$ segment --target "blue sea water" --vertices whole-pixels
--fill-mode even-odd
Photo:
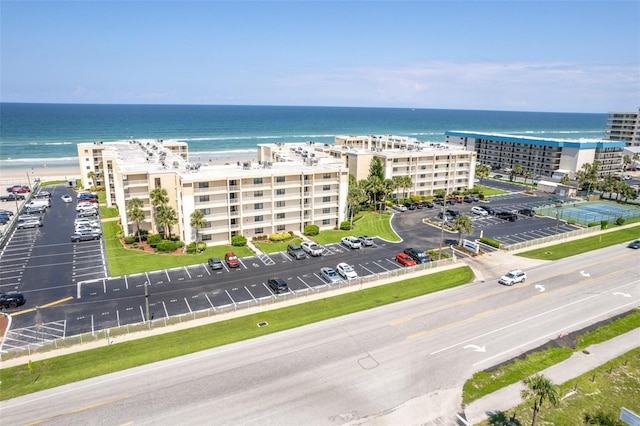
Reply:
[[[183,105],[99,105],[0,103],[0,167],[31,166],[41,164],[75,164],[77,155],[76,144],[81,142],[110,141],[147,138],[156,139],[176,139],[188,142],[190,154],[204,156],[225,153],[255,153],[256,144],[271,142],[297,142],[312,141],[332,144],[335,135],[389,134],[414,137],[423,141],[443,142],[446,130],[461,130],[495,132],[551,138],[574,139],[597,139],[602,137],[607,114],[487,111],[396,108],[261,106]]]

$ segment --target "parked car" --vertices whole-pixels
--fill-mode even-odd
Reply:
[[[639,249],[640,247],[640,238],[639,240],[631,241],[633,242],[629,243],[627,247],[630,248],[635,249]]]
[[[0,215],[0,224],[4,224],[3,225],[7,223],[11,220],[9,216],[7,215]]]
[[[296,244],[289,244],[287,247],[287,253],[295,259],[297,260],[306,258],[306,254],[300,246]]]
[[[439,212],[437,216],[438,219],[443,219],[447,222],[455,220],[454,219],[454,217],[447,213]]]
[[[404,253],[410,256],[417,263],[415,264],[420,264],[429,262],[431,260],[429,256],[422,250],[415,248],[405,248]]]
[[[399,204],[395,204],[397,205],[393,205],[393,209],[394,209],[398,211],[403,212],[407,211],[407,207],[404,207],[406,206]]]
[[[285,280],[284,279],[275,277],[276,278],[269,278],[267,282],[267,284],[272,291],[273,291],[277,294],[281,293],[288,292],[288,286]]]
[[[358,275],[352,266],[346,263],[342,262],[337,265],[336,270],[339,275],[341,275],[344,279],[349,280],[357,279]]]
[[[0,209],[0,215],[9,216],[13,216],[14,214],[15,213],[9,210],[4,209]]]
[[[86,209],[78,212],[77,211],[77,216],[78,218],[82,218],[93,217],[98,215],[98,211],[95,209]]]
[[[3,202],[19,200],[24,200],[25,198],[26,197],[22,194],[18,193],[11,193],[6,195],[0,196],[0,201],[5,201]]]
[[[341,278],[333,268],[327,267],[323,267],[320,271],[321,276],[329,283],[336,283],[342,281]]]
[[[432,202],[424,202],[423,205],[424,207],[429,208],[434,208],[434,203]]]
[[[17,225],[18,230],[19,229],[24,229],[42,227],[43,225],[42,221],[38,219],[32,219],[24,221],[19,221]]]
[[[302,249],[309,255],[315,257],[322,256],[323,252],[323,247],[318,244],[314,242],[303,242],[301,245]]]
[[[396,261],[398,262],[405,267],[416,266],[416,262],[412,257],[407,254],[403,252],[402,253],[398,253],[395,257]]]
[[[448,209],[447,208],[446,213],[454,218],[460,215],[460,212],[457,210]]]
[[[372,246],[374,245],[374,241],[371,237],[364,235],[361,236],[358,236],[359,241],[360,241],[362,246]]]
[[[62,194],[61,198],[64,203],[71,203],[73,200],[71,196],[67,194],[63,195]]]
[[[534,210],[530,208],[522,208],[524,209],[519,209],[518,212],[520,214],[531,217],[535,216],[535,210]]]
[[[11,193],[22,194],[30,192],[30,190],[29,186],[23,185],[15,185],[7,188],[7,192]]]
[[[408,202],[403,204],[408,210],[415,210],[417,207],[418,206],[414,203],[410,203]]]
[[[27,206],[24,211],[25,214],[38,214],[45,213],[46,209],[44,206]]]
[[[359,239],[355,237],[352,236],[342,237],[341,242],[342,244],[350,248],[351,249],[360,249],[362,245]]]
[[[479,207],[483,209],[490,215],[495,215],[496,212],[495,211],[492,207],[485,205],[480,205]]]
[[[499,211],[494,215],[498,218],[508,221],[513,222],[517,220],[517,215],[514,213],[503,211]]]
[[[47,199],[51,198],[51,193],[48,191],[39,191],[34,197],[34,199]]]
[[[483,209],[482,206],[474,206],[471,208],[471,212],[477,215],[483,216],[487,216],[488,214],[487,210]]]
[[[84,241],[99,240],[101,237],[101,235],[97,233],[89,232],[85,232],[83,233],[75,233],[71,235],[71,242],[79,242]]]
[[[498,282],[501,284],[511,286],[518,283],[524,283],[527,277],[525,272],[521,270],[516,269],[508,272],[500,278]]]
[[[492,177],[495,179],[503,179],[504,177],[503,175],[497,174]]]
[[[565,200],[561,198],[553,196],[551,198],[550,196],[548,200],[552,202],[552,203],[559,204],[564,204],[565,202]]]
[[[227,264],[229,268],[237,268],[240,266],[240,262],[237,256],[233,252],[229,252],[225,254],[225,261]]]
[[[213,270],[218,270],[223,269],[223,265],[222,261],[218,258],[212,257],[214,258],[209,258],[207,262],[208,266]]]
[[[23,305],[26,303],[26,299],[24,297],[22,293],[16,292],[0,292],[0,307],[7,309],[13,309]]]

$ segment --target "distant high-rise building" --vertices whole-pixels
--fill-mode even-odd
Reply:
[[[626,146],[640,146],[640,107],[638,112],[612,112],[608,113],[604,135],[605,140],[625,141]]]

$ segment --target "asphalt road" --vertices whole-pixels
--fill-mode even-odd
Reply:
[[[264,337],[84,381],[0,403],[3,423],[12,424],[46,421],[50,425],[83,424],[230,424],[256,425],[430,424],[453,424],[455,413],[460,410],[461,386],[472,373],[499,363],[546,342],[561,333],[568,333],[640,305],[640,272],[637,267],[637,252],[618,245],[575,257],[526,268],[528,279],[525,284],[508,287],[497,285],[494,268],[514,268],[527,260],[500,253],[491,267],[482,271],[483,279],[462,287]]]

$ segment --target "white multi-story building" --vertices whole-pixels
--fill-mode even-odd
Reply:
[[[608,113],[604,135],[604,139],[616,141],[624,141],[628,147],[636,147],[640,146],[640,107],[638,112],[612,112]]]
[[[171,231],[186,242],[195,241],[195,231],[190,225],[190,216],[196,209],[203,212],[206,225],[198,231],[199,239],[211,245],[229,243],[233,235],[253,236],[285,231],[303,231],[306,225],[314,224],[323,229],[334,229],[344,219],[348,182],[348,171],[340,162],[330,157],[311,163],[292,158],[285,162],[244,162],[232,165],[204,166],[187,162],[187,145],[182,142],[144,140],[107,143],[86,143],[77,145],[84,186],[100,185],[105,188],[108,206],[117,206],[127,234],[133,234],[136,225],[127,216],[127,202],[134,197],[142,200],[145,219],[140,224],[142,229],[158,232],[153,216],[150,193],[157,187],[167,190],[168,205],[177,211],[178,222]]]

